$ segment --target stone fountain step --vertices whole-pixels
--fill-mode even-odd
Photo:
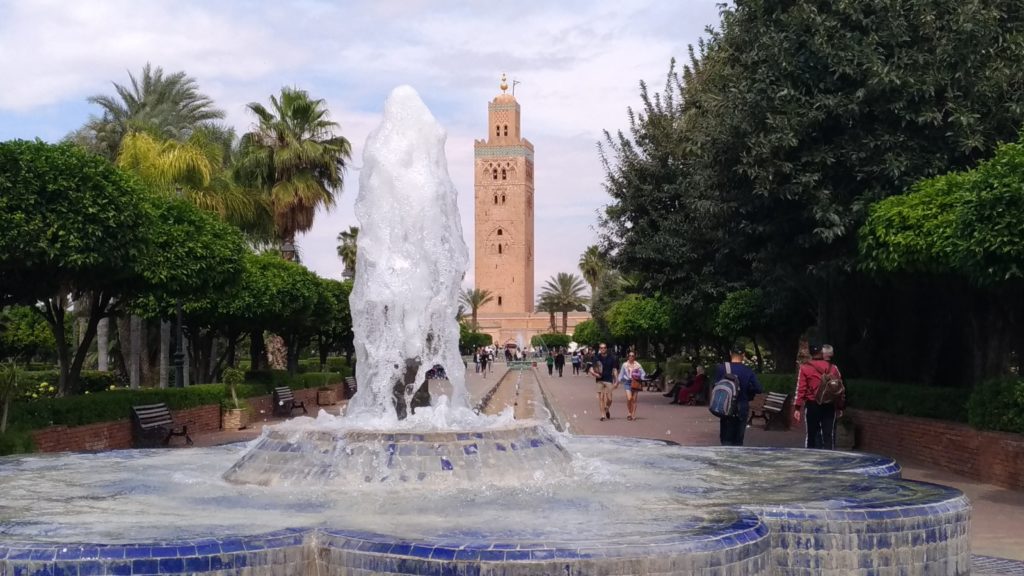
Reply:
[[[443,484],[455,482],[485,483],[502,485],[534,479],[539,472],[549,478],[566,475],[572,459],[550,430],[542,426],[528,423],[510,428],[469,432],[384,432],[353,430],[273,430],[266,432],[244,456],[224,474],[225,480],[239,484],[271,485],[350,486],[354,483],[380,483]]]

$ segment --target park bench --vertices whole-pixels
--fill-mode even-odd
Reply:
[[[758,394],[750,401],[750,415],[747,423],[751,424],[755,418],[764,418],[765,428],[767,430],[772,420],[781,415],[784,421],[785,408],[789,405],[791,396],[787,394],[772,392],[762,394]]]
[[[165,402],[156,404],[133,406],[132,411],[133,433],[133,445],[138,448],[147,448],[169,445],[170,439],[174,436],[184,436],[187,445],[192,445],[193,441],[188,433],[187,426],[175,427],[169,409]]]
[[[357,384],[355,376],[348,376],[344,378],[346,398],[350,399],[354,396],[357,391]]]
[[[273,415],[290,417],[295,409],[301,409],[304,414],[309,414],[303,402],[295,402],[294,393],[288,386],[283,387],[275,387],[273,391]]]
[[[642,381],[643,389],[647,391],[656,391],[660,392],[664,390],[664,381],[662,377],[663,370],[658,366],[652,373],[647,375]]]

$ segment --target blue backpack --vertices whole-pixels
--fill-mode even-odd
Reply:
[[[720,418],[729,417],[733,417],[737,415],[737,400],[740,389],[739,379],[736,374],[731,373],[731,365],[727,361],[724,365],[725,369],[722,379],[715,384],[712,390],[709,403],[709,409],[712,414]]]

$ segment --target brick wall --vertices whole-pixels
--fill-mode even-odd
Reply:
[[[36,448],[40,452],[62,452],[67,451],[82,452],[132,448],[132,427],[129,419],[110,422],[103,422],[74,427],[54,426],[32,432]],[[190,435],[220,430],[220,405],[205,405],[188,409],[171,411],[176,426],[187,425]],[[252,420],[268,420],[272,414],[272,396],[268,395],[245,399],[251,407]],[[294,390],[295,400],[305,402],[310,417],[317,414],[317,388]],[[340,398],[344,398],[343,385],[339,384],[332,386]],[[184,441],[180,438],[173,438],[172,445]]]
[[[1024,435],[976,430],[965,424],[861,410],[850,410],[850,415],[857,424],[858,449],[882,454],[901,460],[938,467],[966,477],[1012,489],[1024,490]]]

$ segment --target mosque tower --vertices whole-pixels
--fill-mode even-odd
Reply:
[[[521,109],[513,94],[508,93],[508,83],[503,73],[500,86],[501,92],[488,105],[488,136],[486,140],[476,140],[474,144],[475,170],[475,288],[491,292],[492,300],[481,307],[479,312],[490,316],[512,314],[519,316],[531,314],[534,310],[534,146],[521,135]]]

